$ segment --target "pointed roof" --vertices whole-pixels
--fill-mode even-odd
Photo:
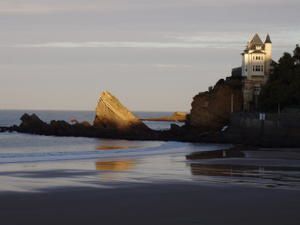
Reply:
[[[270,35],[268,33],[266,37],[265,43],[272,43],[270,37]]]
[[[250,42],[251,45],[263,45],[263,43],[261,39],[257,33],[256,33]]]

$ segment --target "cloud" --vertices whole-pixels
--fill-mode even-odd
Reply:
[[[59,1],[55,0],[50,1],[44,0],[45,1],[35,0],[30,0],[20,1],[12,0],[8,1],[2,0],[0,3],[0,14],[24,14],[28,15],[35,14],[44,14],[64,12],[77,12],[100,11],[105,11],[111,9],[111,5],[99,2],[91,1],[88,2],[80,0],[76,0],[72,1],[64,0]]]
[[[11,47],[24,48],[146,48],[151,49],[160,48],[239,48],[241,44],[230,42],[224,45],[224,42],[212,42],[208,41],[198,42],[149,42],[123,41],[113,42],[107,41],[109,42],[53,42],[33,44],[18,44]]]
[[[63,48],[67,49],[76,48],[132,48],[155,49],[169,49],[173,48],[190,49],[212,48],[217,49],[242,49],[246,46],[247,41],[251,39],[254,33],[244,32],[223,32],[205,32],[183,33],[174,33],[164,34],[154,41],[150,40],[146,41],[121,41],[69,41],[34,43],[23,43],[6,46],[0,46],[2,47],[25,48]],[[285,48],[295,43],[299,43],[299,31],[292,31],[294,30],[280,28],[282,31],[271,32],[271,38],[276,44],[276,48]],[[267,33],[259,33],[260,37],[264,40]]]
[[[0,0],[0,14],[46,14],[60,12],[84,12],[91,11],[100,12],[114,11],[152,9],[160,9],[164,8],[168,9],[173,8],[178,8],[182,9],[188,7],[194,8],[209,7],[236,7],[255,6],[259,5],[262,6],[279,7],[283,6],[288,7],[295,6],[299,6],[299,0],[267,0],[263,1],[257,0],[248,1],[244,0],[188,0],[184,1],[180,0],[148,1],[149,0],[103,0],[99,1],[95,0],[21,0]]]

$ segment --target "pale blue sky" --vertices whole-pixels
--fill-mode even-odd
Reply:
[[[94,110],[101,90],[109,90],[114,94],[132,110],[172,111],[177,110],[189,111],[193,95],[205,90],[219,79],[229,75],[232,67],[239,66],[241,62],[240,54],[251,35],[257,32],[264,38],[266,33],[270,33],[273,43],[274,57],[276,61],[283,51],[291,51],[300,40],[299,18],[300,4],[298,0],[273,0],[257,1],[225,0],[221,1],[213,0],[97,0],[0,0],[0,109],[71,109]]]

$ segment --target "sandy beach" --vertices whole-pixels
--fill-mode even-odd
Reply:
[[[259,149],[251,148],[243,151],[242,157],[231,157],[223,153],[204,159],[187,160],[186,156],[193,153],[214,151],[218,149],[230,148],[231,145],[221,145],[168,142],[149,142],[77,138],[63,138],[3,133],[0,137],[1,150],[0,155],[0,225],[81,224],[93,225],[103,224],[108,225],[131,224],[210,225],[297,225],[300,220],[299,210],[300,206],[300,169],[299,165],[300,153],[298,149]]]
[[[226,186],[203,185],[187,183],[170,183],[166,184],[154,184],[140,185],[111,189],[83,188],[65,188],[52,190],[42,193],[0,193],[0,212],[1,224],[14,225],[29,224],[33,225],[64,224],[87,224],[91,225],[102,224],[108,225],[127,224],[178,224],[223,225],[221,224],[242,225],[298,225],[300,220],[299,208],[300,204],[299,191],[294,191],[277,189],[235,186]]]

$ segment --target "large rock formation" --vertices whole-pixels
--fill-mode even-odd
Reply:
[[[225,81],[221,78],[213,88],[206,92],[200,93],[194,97],[192,104],[192,108],[187,122],[187,126],[197,128],[203,130],[218,130],[228,123],[230,118],[230,114],[233,110],[233,112],[241,111],[243,105],[242,84],[241,80],[237,79],[230,79]]]
[[[136,129],[145,129],[143,130],[149,129],[144,123],[132,113],[114,96],[110,93],[106,91],[101,94],[96,110],[96,114],[94,122],[94,127],[100,128],[104,128],[113,129],[124,131]]]

